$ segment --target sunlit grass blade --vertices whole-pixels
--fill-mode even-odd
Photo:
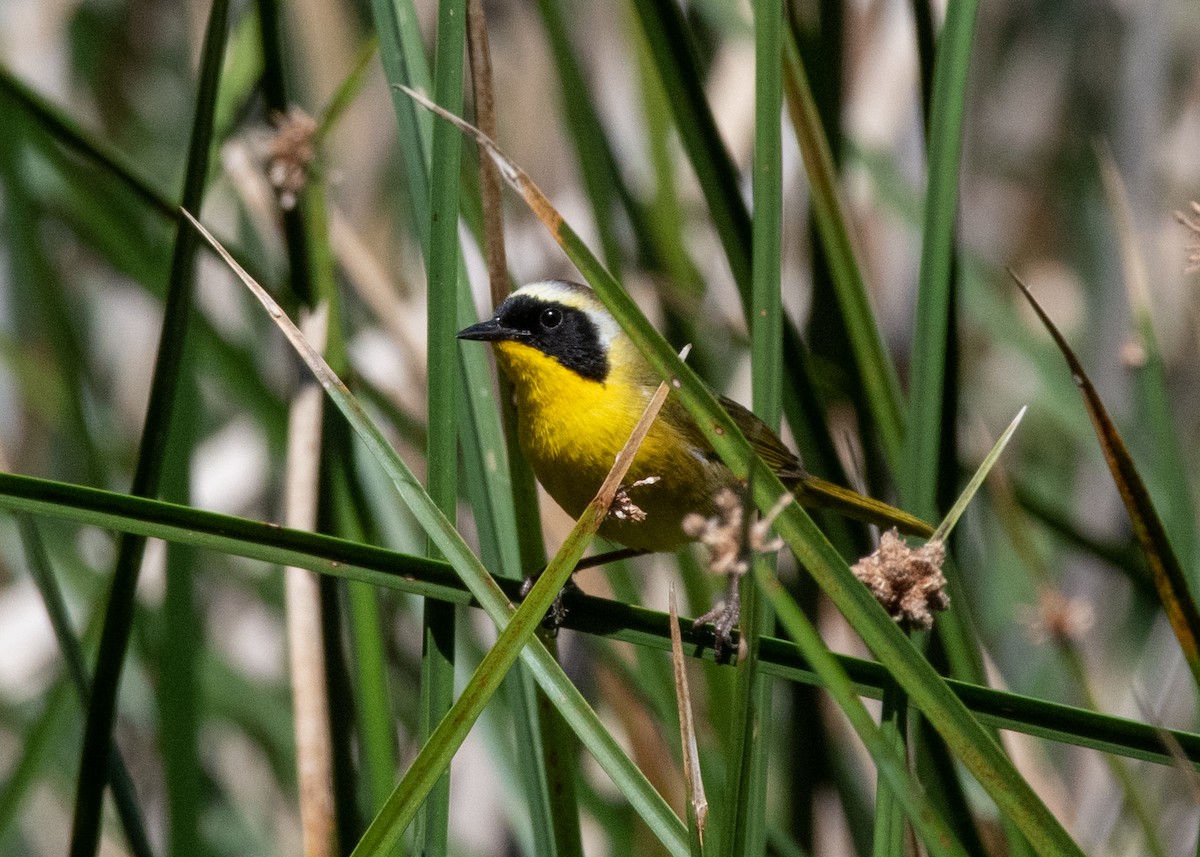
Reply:
[[[1119,432],[1081,363],[1069,345],[1024,283],[1014,273],[1012,277],[1054,340],[1065,360],[1079,389],[1105,458],[1151,572],[1160,601],[1195,680],[1200,684],[1200,611],[1189,589],[1186,576],[1146,487]]]
[[[473,595],[500,628],[506,626],[513,612],[509,598],[470,550],[462,538],[429,497],[406,464],[396,454],[356,400],[268,294],[247,275],[200,224],[188,215],[196,229],[210,242],[264,307],[360,437],[369,453],[380,463],[415,517]],[[617,744],[544,647],[536,639],[522,650],[521,656],[541,686],[587,748],[659,839],[675,854],[686,854],[686,837],[683,825]]]
[[[127,535],[120,539],[107,605],[81,753],[70,852],[73,857],[93,857],[98,847],[108,754],[115,717],[117,694],[133,618],[133,603],[145,540]],[[170,435],[177,389],[184,370],[185,348],[192,306],[194,260],[199,236],[181,224],[175,242],[161,332],[131,494],[146,496],[157,494]],[[214,0],[204,41],[199,82],[182,199],[184,207],[200,210],[212,142],[213,120],[228,25],[227,0]]]
[[[1011,439],[1028,408],[1023,406],[989,451],[952,507],[939,524],[930,540],[935,541],[945,541],[953,528],[979,489]]]

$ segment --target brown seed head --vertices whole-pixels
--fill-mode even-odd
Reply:
[[[945,591],[946,581],[941,570],[945,557],[945,546],[941,541],[932,541],[918,547],[910,547],[893,528],[883,534],[879,546],[875,552],[863,558],[852,567],[853,572],[868,588],[889,614],[906,629],[928,630],[932,626],[934,613],[944,610],[949,606],[949,598]]]

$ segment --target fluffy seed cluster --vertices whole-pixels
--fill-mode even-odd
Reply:
[[[309,169],[315,157],[314,139],[317,131],[317,123],[313,118],[297,108],[292,108],[285,114],[275,116],[276,131],[269,141],[267,149],[266,168],[268,178],[278,195],[280,206],[287,211],[294,208],[299,194],[307,183]]]
[[[852,570],[893,618],[906,629],[927,630],[932,627],[934,613],[944,610],[949,606],[949,598],[945,591],[946,581],[941,570],[945,557],[945,546],[941,541],[933,541],[915,548],[908,545],[894,528],[883,534],[878,549],[854,565]]]
[[[772,553],[781,549],[784,543],[778,539],[768,539],[769,530],[775,518],[793,499],[791,494],[785,494],[767,515],[750,525],[748,532],[749,545],[742,545],[744,515],[743,498],[726,488],[714,498],[718,514],[708,518],[695,512],[685,516],[681,524],[684,533],[708,547],[710,556],[708,566],[714,574],[743,576],[749,570],[749,558],[758,553]]]

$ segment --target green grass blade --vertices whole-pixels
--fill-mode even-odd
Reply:
[[[115,714],[117,693],[133,617],[133,604],[144,539],[124,536],[119,543],[98,656],[82,749],[71,840],[71,857],[92,857],[98,848],[105,774]],[[176,237],[161,334],[131,494],[147,496],[157,492],[168,441],[177,386],[180,378],[192,301],[194,258],[199,239],[192,230],[180,227]],[[214,0],[202,52],[201,70],[182,201],[185,207],[200,210],[212,141],[212,124],[228,24],[227,0]]]
[[[780,286],[782,218],[781,59],[782,3],[777,0],[758,0],[754,4],[755,62],[755,137],[753,179],[751,342],[753,410],[770,426],[778,431],[781,411],[782,312]],[[767,597],[746,581],[743,587],[743,631],[749,643],[747,655],[738,665],[727,767],[731,792],[725,797],[732,814],[725,828],[727,854],[760,855],[766,850],[766,831],[768,757],[773,733],[771,711],[773,680],[759,672],[758,639],[773,632],[774,620]],[[773,569],[774,565],[767,557],[756,557],[753,565]]]
[[[457,502],[458,453],[458,346],[459,252],[458,235],[461,138],[440,124],[432,130],[429,212],[427,355],[428,377],[428,493],[448,520],[454,521]],[[429,741],[436,725],[447,716],[454,701],[454,643],[456,623],[454,607],[434,600],[425,600],[423,622],[420,741]],[[466,29],[466,4],[461,0],[439,0],[433,96],[454,111],[462,110]],[[427,795],[417,836],[420,849],[429,857],[445,857],[449,839],[450,787],[448,765]],[[371,827],[363,839],[370,841]]]
[[[184,222],[178,206],[167,195],[141,176],[128,158],[114,147],[84,128],[72,117],[23,83],[10,71],[0,66],[0,98],[7,98],[41,126],[61,145],[77,152],[115,178],[152,211],[172,223]],[[236,241],[229,241],[226,246],[232,248],[232,253],[256,279],[263,281],[267,279],[249,254],[239,249]]]
[[[514,409],[497,406],[483,349],[460,349],[465,405],[460,423],[464,455],[468,472],[488,474],[487,478],[470,479],[467,490],[479,529],[484,559],[503,576],[516,579],[546,566],[539,518],[535,515],[517,515],[514,509],[536,509],[537,496],[532,474],[517,452]],[[381,56],[389,83],[430,88],[431,82],[415,12],[409,0],[398,0],[390,5],[380,0],[374,4],[376,24],[381,36]],[[392,90],[401,138],[413,220],[423,246],[428,246],[428,176],[425,166],[432,136],[431,118],[398,91]],[[577,812],[570,812],[565,797],[574,791],[573,784],[559,783],[550,791],[536,754],[524,754],[520,758],[538,848],[550,849],[553,836],[568,842],[567,828],[578,828]],[[519,746],[533,746],[545,736],[565,731],[546,722],[527,706],[531,695],[516,688],[510,695]],[[479,320],[467,289],[459,290],[459,321],[465,327]],[[548,760],[566,758],[571,747],[542,747],[542,756]],[[527,687],[531,682],[524,666],[515,681]],[[552,720],[560,717],[552,706],[538,704]],[[557,822],[549,817],[551,806],[562,812]],[[550,769],[556,775],[565,768],[561,764]],[[500,414],[504,414],[509,424],[502,429]]]
[[[751,314],[752,267],[751,258],[751,219],[741,195],[737,172],[719,134],[707,103],[690,35],[679,7],[669,0],[637,0],[633,1],[678,130],[683,147],[696,174],[741,297],[747,319]],[[807,349],[793,323],[784,321],[785,412],[810,467],[833,475],[838,465],[826,427],[826,419],[809,369]],[[875,414],[876,422],[887,426],[888,419]],[[872,405],[886,400],[871,398]]]
[[[954,335],[950,310],[955,224],[958,204],[959,166],[967,80],[977,5],[976,0],[951,3],[937,48],[928,147],[928,180],[912,361],[910,410],[901,493],[910,512],[931,521],[939,517],[937,494],[942,441],[944,396],[949,382],[946,377],[948,339]]]
[[[359,582],[348,582],[347,601],[359,730],[362,754],[361,767],[366,810],[368,815],[376,813],[390,793],[397,763],[394,733],[394,719],[389,698],[386,653],[387,638],[384,633],[380,602],[376,588]],[[344,469],[332,477],[335,512],[338,516],[337,529],[353,541],[370,543],[375,540],[367,538],[365,503],[360,492],[351,487],[348,473]]]

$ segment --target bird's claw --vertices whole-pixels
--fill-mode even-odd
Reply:
[[[714,652],[718,663],[728,663],[739,650],[739,641],[735,636],[740,618],[739,576],[731,575],[726,598],[694,621],[694,628],[711,622],[713,626],[714,642]]]
[[[565,603],[566,599],[578,589],[573,578],[569,578],[560,590],[551,604],[542,620],[542,627],[549,631],[552,636],[557,634],[558,630],[564,622],[569,611]],[[525,578],[519,590],[520,599],[527,597],[537,580],[539,575],[535,575]]]

